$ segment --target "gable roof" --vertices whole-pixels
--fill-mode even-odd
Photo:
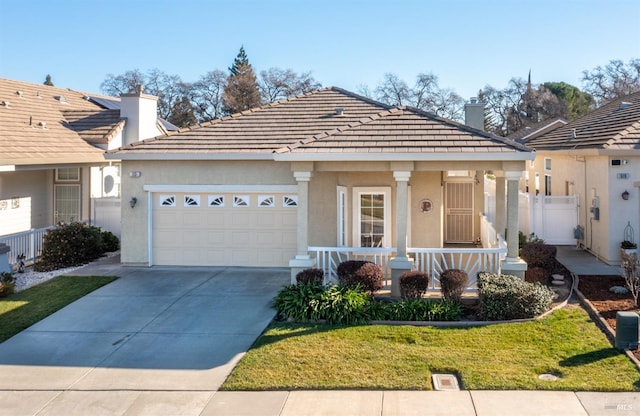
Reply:
[[[640,150],[640,91],[627,96],[611,101],[586,115],[555,130],[528,141],[527,145],[539,150],[566,150],[593,149],[603,151],[621,151]]]
[[[91,144],[103,144],[121,128],[121,121],[119,115],[107,110],[88,100],[84,93],[67,89],[0,78],[0,166],[71,164],[80,164],[104,162],[103,150]]]
[[[514,140],[520,143],[526,143],[534,138],[563,126],[569,122],[563,118],[556,118],[554,119],[548,119],[532,125],[523,128],[507,136],[508,139]]]
[[[458,161],[464,153],[496,152],[502,159],[508,159],[507,152],[521,159],[529,158],[530,149],[522,145],[419,110],[403,107],[394,108],[336,87],[329,87],[286,100],[185,129],[177,133],[140,142],[107,153],[107,158],[120,159],[242,159],[319,160],[323,157],[340,155],[345,160],[354,160],[354,154],[369,154],[364,158],[374,160],[373,154],[385,155],[380,157],[397,159],[402,153],[415,160],[418,154],[455,154]]]

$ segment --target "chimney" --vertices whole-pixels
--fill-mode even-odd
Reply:
[[[157,120],[157,103],[158,97],[141,93],[136,91],[135,93],[125,94],[121,94],[121,101],[120,116],[126,119],[123,138],[123,145],[128,145],[146,139],[158,136],[161,133],[156,126]]]
[[[484,131],[484,118],[485,120],[484,110],[485,104],[478,101],[476,97],[471,97],[469,103],[465,103],[464,109],[465,111],[465,124],[476,129]]]

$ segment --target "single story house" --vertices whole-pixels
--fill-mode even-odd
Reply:
[[[502,266],[521,274],[526,266],[518,257],[517,206],[518,181],[534,154],[524,145],[413,108],[388,106],[333,86],[134,144],[107,152],[106,159],[122,160],[122,201],[122,213],[122,263],[138,265],[261,266],[290,266],[293,272],[314,265],[328,269],[350,254],[359,252],[388,259],[392,271],[415,267],[415,262],[437,274],[436,267],[462,267],[473,260],[485,268],[489,251],[494,250],[496,241],[482,241],[486,253],[464,257],[466,264],[443,264],[443,253],[466,249],[467,255],[481,239],[481,214],[484,210],[482,174],[489,169],[506,178],[508,187],[500,202],[501,224],[507,231],[508,252]],[[483,105],[471,102],[466,108],[481,127],[483,120]]]
[[[576,238],[579,245],[613,266],[620,264],[620,243],[624,240],[630,240],[637,243],[640,224],[640,91],[610,102],[580,118],[549,131],[525,139],[523,143],[537,151],[535,160],[528,164],[526,176],[531,183],[523,185],[530,193],[535,192],[550,196],[578,195]]]
[[[85,93],[67,89],[0,78],[0,236],[13,236],[4,238],[12,247],[11,261],[15,263],[15,256],[32,250],[28,239],[16,236],[34,229],[42,229],[62,222],[83,221],[92,223],[120,235],[120,164],[118,160],[105,160],[104,152],[143,138],[153,137],[168,133],[167,126],[156,119],[157,98],[140,94],[130,94],[117,98]],[[141,114],[149,115],[150,120],[141,120]],[[35,253],[25,253],[29,257]]]

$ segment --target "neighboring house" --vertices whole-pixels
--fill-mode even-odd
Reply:
[[[421,268],[435,270],[433,254],[471,245],[481,237],[480,214],[484,211],[482,175],[486,169],[504,173],[510,188],[502,202],[510,215],[503,213],[503,225],[511,230],[506,264],[517,273],[524,269],[517,252],[517,183],[533,153],[526,147],[498,136],[408,107],[393,108],[338,88],[328,88],[238,114],[108,152],[107,159],[122,160],[122,201],[136,201],[134,208],[122,203],[122,263],[144,265],[257,266],[291,266],[292,272],[315,265],[327,269],[327,253],[335,264],[348,250],[375,253],[386,253],[395,258],[390,269],[412,268],[411,257]],[[483,125],[483,106],[474,102],[466,106]],[[482,242],[488,247],[495,242]]]
[[[156,120],[156,98],[138,94],[124,95],[122,99],[93,95],[67,89],[0,78],[0,236],[51,226],[60,222],[87,221],[120,234],[119,206],[120,188],[120,166],[117,160],[105,161],[104,152],[143,138],[152,137],[168,132]],[[116,216],[104,224],[99,217],[109,203],[113,205],[111,211]],[[140,117],[148,117],[151,121],[143,120],[146,130],[138,128]]]
[[[640,230],[640,131],[640,92],[613,101],[572,122],[540,135],[527,139],[524,143],[536,151],[536,158],[528,167],[528,177],[535,181],[527,186],[530,193],[538,192],[543,195],[560,196],[578,195],[578,225],[575,235],[579,244],[608,263],[616,265],[620,263],[620,242],[626,239],[638,241]]]

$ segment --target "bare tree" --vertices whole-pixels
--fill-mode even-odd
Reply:
[[[391,73],[385,73],[383,80],[374,90],[374,95],[376,99],[384,103],[395,106],[410,105],[413,94],[408,85],[396,75]]]
[[[110,73],[106,76],[105,80],[102,82],[100,87],[103,93],[112,96],[117,97],[123,94],[131,93],[139,91],[141,85],[145,84],[147,76],[137,69],[129,70],[122,74],[116,76]]]
[[[260,72],[260,81],[259,85],[262,101],[268,103],[290,98],[320,88],[321,84],[312,77],[310,72],[303,73],[299,75],[290,69],[285,70],[275,67]]]
[[[598,106],[607,101],[627,95],[640,90],[640,59],[632,59],[626,64],[620,60],[612,60],[604,67],[598,66],[590,71],[584,70],[582,79],[583,90],[594,97]]]
[[[207,121],[213,119],[222,117],[224,114],[222,97],[227,80],[227,76],[223,71],[216,69],[200,77],[200,79],[191,85],[190,92],[190,98],[193,104],[196,115],[200,121]]]

